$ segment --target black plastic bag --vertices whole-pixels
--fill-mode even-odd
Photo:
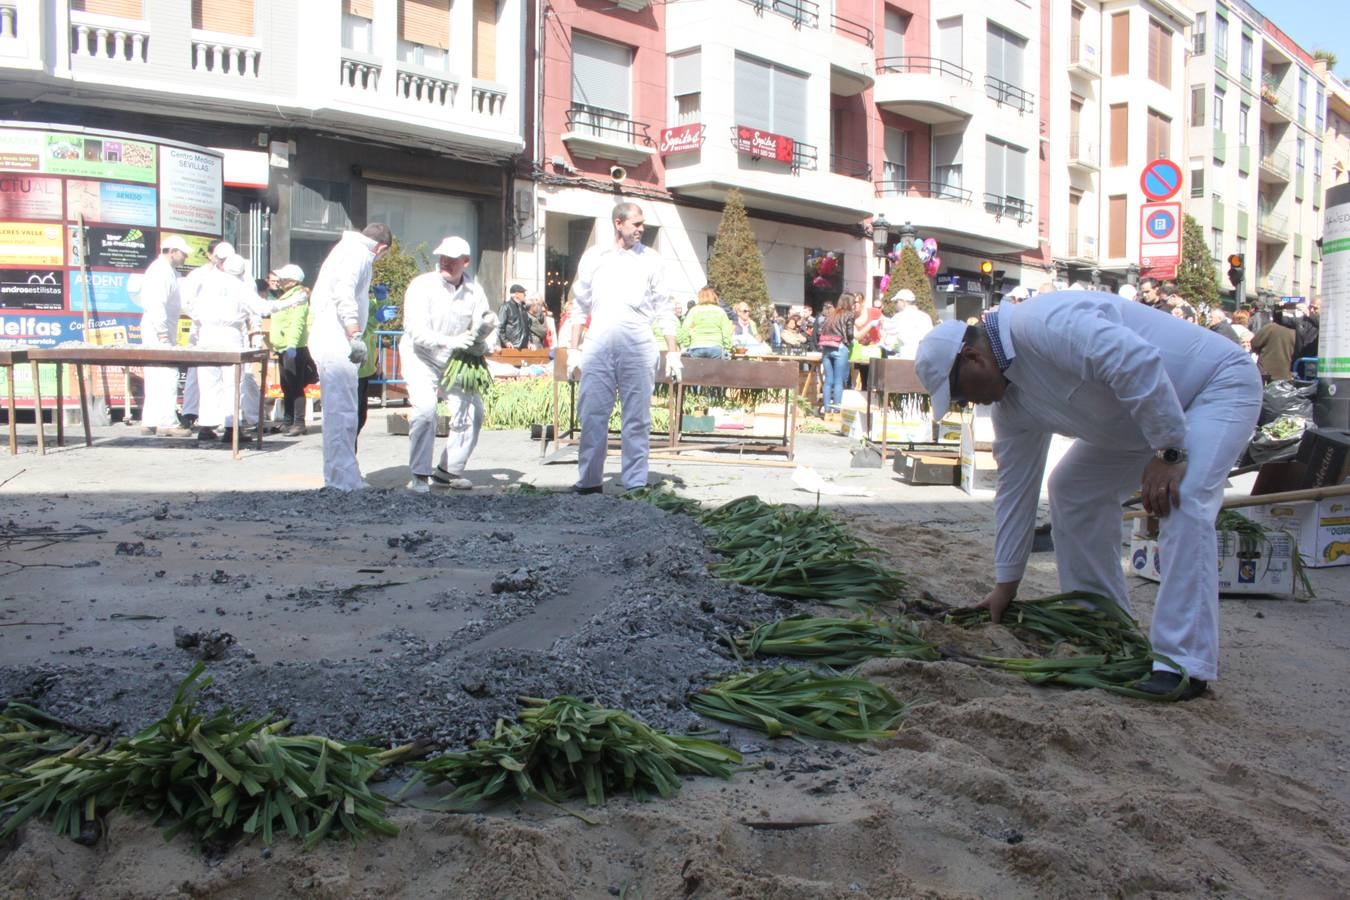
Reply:
[[[1283,416],[1291,416],[1311,420],[1313,412],[1313,403],[1316,393],[1316,382],[1300,386],[1291,380],[1272,381],[1266,386],[1258,425],[1265,425]]]
[[[1268,462],[1284,461],[1296,459],[1298,449],[1302,439],[1302,435],[1283,439],[1264,436],[1258,431],[1249,444],[1247,450],[1247,457],[1252,465],[1261,465]]]

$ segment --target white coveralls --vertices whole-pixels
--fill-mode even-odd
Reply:
[[[451,355],[446,339],[476,330],[490,312],[486,295],[475,279],[464,273],[458,287],[447,282],[437,270],[417,276],[409,284],[405,295],[400,353],[403,374],[413,409],[410,421],[410,469],[414,476],[432,476],[438,399],[444,397],[449,419],[449,435],[440,459],[440,467],[453,476],[461,476],[476,445],[484,417],[482,398],[476,393],[441,389],[440,381]],[[485,344],[470,348],[469,352],[481,354],[487,350]]]
[[[608,441],[608,425],[617,392],[621,406],[622,461],[621,484],[626,490],[641,487],[647,484],[651,418],[650,405],[659,355],[651,325],[660,321],[663,334],[674,335],[679,327],[664,281],[664,267],[658,252],[640,242],[630,251],[611,245],[590,248],[582,257],[574,285],[576,306],[574,314],[590,320],[582,344],[584,356],[579,393],[579,488],[601,486]]]
[[[262,300],[254,291],[252,282],[219,271],[206,285],[193,304],[193,317],[198,334],[198,346],[202,349],[242,350],[248,347],[247,333],[250,321],[303,302],[300,298],[283,303]],[[234,428],[233,366],[200,366],[199,383],[202,396],[198,423],[208,428],[218,425]],[[256,424],[259,401],[259,386],[248,366],[243,371],[240,386],[240,416],[246,426]]]
[[[1030,552],[1039,491],[1052,433],[1078,438],[1049,478],[1049,502],[1061,589],[1097,592],[1131,610],[1121,562],[1121,503],[1139,489],[1142,473],[1156,450],[1183,447],[1190,456],[1180,487],[1181,500],[1160,523],[1161,580],[1150,635],[1155,650],[1184,667],[1191,677],[1209,681],[1217,677],[1218,597],[1215,524],[1228,471],[1251,437],[1263,394],[1257,369],[1242,348],[1216,334],[1168,314],[1100,292],[1068,290],[996,311],[1000,341],[1010,363],[1004,374],[1010,383],[1003,400],[992,406],[998,478],[996,500],[996,579],[1001,582],[1021,579]]]
[[[919,343],[935,326],[929,315],[913,304],[907,304],[905,309],[894,314],[891,318],[894,322],[894,328],[897,334],[898,349],[895,355],[898,359],[914,360],[917,354]]]
[[[141,321],[141,344],[145,346],[173,346],[180,308],[178,276],[172,264],[169,253],[163,253],[146,269],[138,299],[143,311]],[[143,427],[176,428],[179,422],[175,413],[177,394],[177,369],[163,366],[147,366],[143,368],[144,396],[141,418]]]
[[[193,313],[194,305],[207,289],[207,285],[214,275],[219,275],[220,271],[211,261],[196,267],[180,280],[181,313],[194,319],[187,346],[194,347],[198,344],[199,334]],[[200,405],[199,366],[187,368],[183,394],[182,413],[185,417],[199,415]]]
[[[323,418],[324,485],[345,491],[357,490],[366,486],[356,460],[358,367],[348,359],[351,349],[346,326],[354,325],[358,335],[365,331],[369,310],[368,296],[377,242],[358,232],[347,231],[329,254],[321,268],[310,298],[309,323],[309,349],[319,371]]]

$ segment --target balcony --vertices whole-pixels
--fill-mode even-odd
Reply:
[[[70,15],[70,53],[73,65],[77,59],[104,61],[130,67],[143,67],[148,61],[150,34],[146,23],[81,13],[72,11]]]
[[[859,160],[831,153],[830,164],[831,173],[865,181],[870,181],[872,171],[870,163],[865,160]]]
[[[193,30],[191,63],[193,71],[203,73],[247,79],[257,79],[260,74],[262,54],[260,44],[242,42],[238,36],[214,34]]]
[[[876,65],[877,79],[873,92],[874,102],[883,110],[929,124],[940,124],[963,121],[970,118],[977,108],[978,98],[974,91],[972,74],[968,70],[940,58],[904,56],[879,58]]]
[[[985,81],[985,95],[1001,106],[1007,106],[1019,113],[1031,113],[1034,108],[1034,96],[1016,85],[986,74]]]
[[[1291,178],[1290,158],[1287,153],[1276,151],[1271,151],[1260,156],[1258,176],[1261,182],[1288,184]]]
[[[1275,213],[1271,206],[1263,204],[1258,208],[1257,225],[1257,239],[1259,243],[1274,244],[1287,244],[1289,239],[1289,228],[1287,216]]]
[[[1032,218],[1032,208],[1030,204],[1021,198],[991,193],[984,193],[984,199],[985,211],[997,219],[1008,219],[1018,224],[1025,224],[1030,222]]]
[[[1091,172],[1099,171],[1100,166],[1098,149],[1095,142],[1078,133],[1071,133],[1069,141],[1069,165],[1074,168]]]
[[[1287,281],[1286,276],[1281,274],[1277,274],[1269,273],[1257,276],[1257,286],[1259,290],[1279,295],[1283,295]]]
[[[755,8],[756,12],[761,15],[768,11],[786,19],[796,28],[818,28],[820,20],[819,4],[813,0],[741,0]]]
[[[1279,81],[1271,75],[1267,74],[1262,77],[1260,90],[1261,102],[1261,118],[1262,122],[1283,123],[1291,123],[1294,119],[1293,106],[1289,91],[1281,87]]]
[[[864,44],[869,48],[874,48],[874,33],[872,29],[864,24],[836,14],[831,14],[831,29],[837,34],[843,35]]]
[[[649,132],[648,124],[633,120],[625,113],[577,104],[566,111],[566,129],[561,138],[572,154],[579,158],[615,161],[630,166],[641,165],[654,154],[656,149]]]
[[[1067,229],[1064,245],[1064,259],[1082,262],[1091,262],[1096,260],[1096,252],[1095,239],[1092,235],[1080,234],[1079,229]]]
[[[1100,69],[1098,52],[1096,47],[1085,40],[1070,43],[1069,58],[1069,75],[1091,80],[1100,78]]]
[[[997,197],[998,202],[987,205],[974,202],[974,192],[960,186],[961,173],[953,169],[946,181],[883,180],[875,183],[874,209],[892,222],[911,221],[924,235],[932,235],[941,242],[951,242],[967,246],[973,235],[979,235],[980,245],[990,252],[1021,252],[1038,246],[1037,230],[1030,220],[1030,208],[1013,198]],[[1004,215],[1005,208],[1013,214]]]
[[[972,192],[957,186],[935,182],[907,180],[891,180],[875,182],[876,195],[878,198],[901,197],[943,200],[963,204],[970,204]]]

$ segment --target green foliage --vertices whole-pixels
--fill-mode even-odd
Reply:
[[[1313,55],[1315,59],[1324,60],[1326,63],[1328,72],[1332,72],[1338,61],[1338,57],[1333,51],[1325,49],[1319,49],[1314,51]]]
[[[924,265],[913,245],[907,244],[902,247],[900,257],[890,272],[890,281],[883,297],[883,311],[888,315],[893,314],[895,307],[894,296],[901,288],[907,288],[914,292],[917,307],[929,315],[936,324],[937,318],[930,281],[924,270]]]
[[[1182,257],[1178,270],[1176,281],[1177,287],[1183,298],[1193,305],[1213,306],[1219,303],[1220,292],[1216,270],[1211,258],[1202,227],[1192,216],[1186,215],[1184,223],[1182,246]]]
[[[743,302],[751,306],[752,316],[762,329],[767,320],[770,300],[760,252],[749,224],[741,192],[735,188],[727,193],[724,210],[708,265],[708,282],[729,305]]]
[[[419,274],[432,269],[432,262],[426,251],[425,243],[420,244],[410,253],[405,251],[396,238],[388,251],[374,263],[371,285],[384,284],[390,289],[386,302],[398,307],[398,317],[383,325],[384,330],[402,330],[402,313],[404,297],[408,284]]]

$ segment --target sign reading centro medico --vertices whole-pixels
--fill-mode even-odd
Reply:
[[[88,340],[82,326],[87,308],[90,325],[117,317],[99,339],[137,339],[142,277],[168,233],[179,235],[195,248],[223,235],[223,159],[218,151],[149,136],[5,120],[0,123],[0,347]]]

